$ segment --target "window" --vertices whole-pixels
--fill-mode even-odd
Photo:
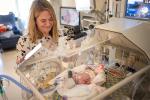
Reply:
[[[12,12],[16,15],[15,16],[20,18],[22,22],[26,29],[27,25],[29,13],[29,10],[33,0],[23,0],[25,1],[19,0],[1,0],[0,7],[0,15],[6,15],[10,12]]]
[[[17,4],[19,16],[21,19],[25,27],[26,28],[27,28],[28,18],[31,5],[33,1],[34,0],[27,0],[21,1],[23,0],[17,0]]]
[[[18,11],[16,5],[16,0],[1,0],[0,7],[0,15],[5,15],[9,13],[9,12],[13,12],[17,17],[18,15]]]

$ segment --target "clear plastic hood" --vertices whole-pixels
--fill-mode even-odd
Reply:
[[[95,28],[101,29],[106,31],[107,30],[111,32],[118,33],[119,33],[120,36],[112,39],[108,42],[114,43],[112,44],[123,46],[123,47],[132,49],[137,50],[141,52],[144,52],[149,59],[150,59],[150,47],[149,45],[150,41],[149,36],[150,38],[150,23],[148,22],[147,22],[136,20],[121,18],[112,18],[108,24],[100,25],[99,25]]]
[[[134,27],[130,28],[122,33],[122,34],[135,44],[144,51],[149,58],[150,60],[150,43],[149,45],[150,41],[150,38],[149,40],[150,34],[150,23],[142,23]]]

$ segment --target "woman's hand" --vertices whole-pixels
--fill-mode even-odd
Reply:
[[[24,59],[24,57],[21,58],[17,57],[16,64],[20,64]]]
[[[54,51],[56,49],[57,45],[58,44],[56,44],[52,41],[47,42],[49,43],[42,44],[44,47],[52,51]]]

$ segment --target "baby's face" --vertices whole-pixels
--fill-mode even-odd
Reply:
[[[82,72],[84,73],[80,73],[76,75],[75,83],[76,82],[78,84],[90,84],[91,83],[91,79],[89,74]]]

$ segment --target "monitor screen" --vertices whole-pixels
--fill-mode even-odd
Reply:
[[[60,23],[61,25],[74,26],[80,26],[80,13],[75,9],[77,8],[65,7],[61,7],[60,10]]]
[[[126,7],[125,16],[129,18],[142,19],[150,19],[150,0],[127,0],[126,5]]]

